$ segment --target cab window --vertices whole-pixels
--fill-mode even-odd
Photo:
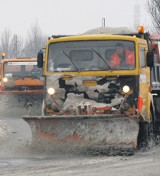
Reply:
[[[139,51],[140,55],[140,66],[141,68],[145,66],[146,65],[145,56],[145,48],[141,47],[140,47]]]

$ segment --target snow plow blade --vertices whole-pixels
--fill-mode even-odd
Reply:
[[[137,138],[139,129],[139,125],[135,117],[128,117],[121,115],[111,115],[77,116],[70,116],[64,115],[66,116],[43,116],[45,117],[36,116],[32,117],[26,116],[22,118],[29,124],[32,132],[32,145],[35,146],[41,150],[49,150],[56,151],[58,148],[58,151],[68,151],[76,149],[80,150],[87,149],[106,150],[110,148],[125,149],[133,149],[137,147]]]

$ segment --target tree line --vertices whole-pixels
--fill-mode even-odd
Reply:
[[[6,58],[27,57],[37,57],[37,54],[40,49],[45,47],[45,44],[47,40],[48,36],[44,35],[41,30],[37,22],[31,28],[25,40],[20,36],[17,34],[11,34],[11,31],[7,29],[5,29],[2,33],[0,37],[0,52],[2,55],[3,51],[6,55]],[[147,7],[146,11],[147,10],[151,17],[151,19],[150,23],[153,28],[154,31],[159,32],[160,32],[160,0],[146,0]]]
[[[24,41],[24,38],[17,34],[12,34],[10,30],[9,29],[5,29],[2,33],[0,37],[0,54],[5,53],[5,58],[9,58],[24,57],[37,57],[37,54],[40,49],[45,47],[45,45],[48,36],[44,35],[41,30],[37,22],[31,28],[29,32],[28,33],[27,37]]]
[[[160,0],[146,0],[147,6],[147,10],[151,17],[152,22],[151,20],[150,23],[151,23],[153,28],[155,32],[159,33],[160,31]]]

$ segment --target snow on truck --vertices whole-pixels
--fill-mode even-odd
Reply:
[[[38,101],[42,102],[44,89],[43,87],[44,85],[44,81],[42,75],[42,69],[38,68],[37,65],[37,58],[29,58],[25,57],[27,58],[13,58],[9,59],[3,58],[1,62],[1,76],[0,95],[2,103],[10,104],[15,105],[17,101],[18,102],[24,106],[26,107],[29,102],[33,104],[34,102],[38,100]]]
[[[45,84],[45,88],[42,111],[42,116],[26,116],[22,118],[31,126],[33,144],[39,144],[46,149],[55,149],[64,146],[65,150],[73,146],[75,149],[102,149],[106,150],[115,148],[120,149],[130,150],[140,147],[147,147],[153,134],[158,134],[160,118],[160,74],[159,70],[160,66],[160,55],[159,41],[160,37],[156,40],[152,40],[155,36],[144,33],[144,29],[141,25],[137,33],[111,35],[107,34],[83,35],[73,36],[51,37],[47,42],[46,49],[44,70]],[[128,55],[128,63],[119,64],[119,67],[112,67],[111,61],[112,55],[115,55],[116,47],[119,43],[123,44],[124,48],[132,53],[132,56]],[[38,67],[43,68],[43,54],[40,50],[38,54]],[[121,61],[115,59],[116,63]]]

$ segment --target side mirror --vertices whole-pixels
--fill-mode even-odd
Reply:
[[[37,55],[37,64],[38,68],[43,68],[43,52],[40,50]]]
[[[147,66],[149,67],[153,67],[154,65],[154,53],[152,51],[148,51],[147,54],[146,63],[147,61]]]

